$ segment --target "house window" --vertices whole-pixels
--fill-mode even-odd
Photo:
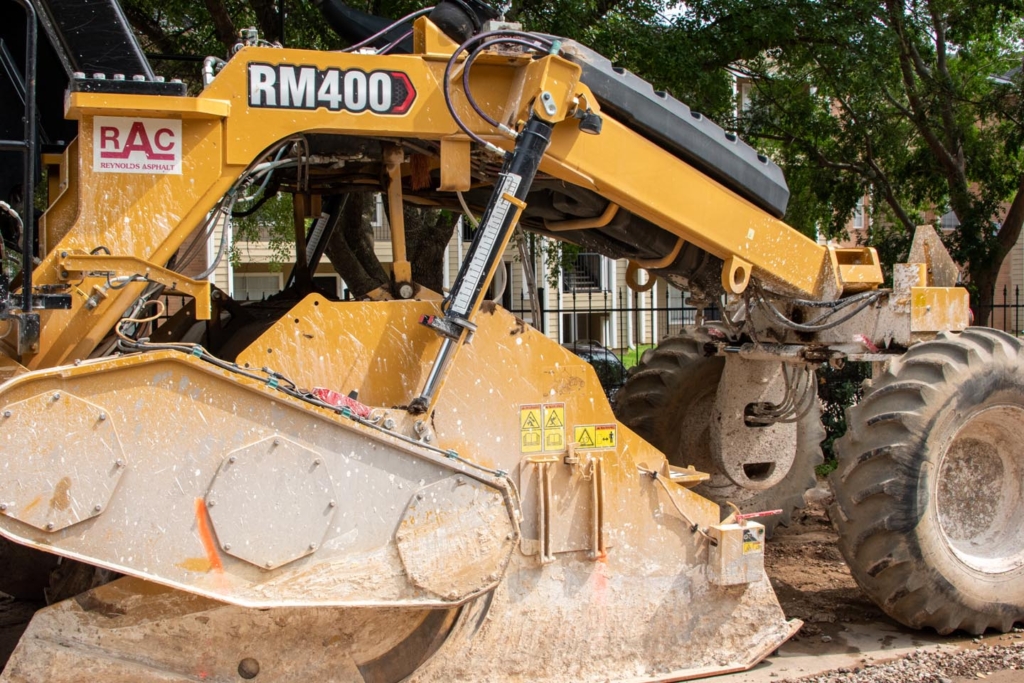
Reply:
[[[564,292],[595,292],[610,291],[609,283],[610,261],[599,254],[591,253],[581,253],[577,255],[573,268],[563,271],[562,278],[562,288]]]
[[[330,298],[335,299],[342,299],[342,282],[340,276],[336,275],[317,275],[312,278],[313,283],[316,288]]]
[[[282,275],[278,273],[236,273],[233,277],[233,299],[240,301],[261,301],[281,291],[282,287]]]
[[[865,201],[863,197],[858,202],[853,215],[853,229],[863,229],[865,226]]]
[[[941,216],[939,223],[940,229],[947,232],[956,229],[961,224],[955,212],[950,211]]]

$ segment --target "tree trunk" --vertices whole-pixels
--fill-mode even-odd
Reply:
[[[367,194],[356,193],[351,195],[345,207],[341,223],[331,236],[325,248],[325,253],[337,272],[345,281],[351,293],[357,298],[361,298],[371,291],[388,283],[388,277],[374,253],[374,242],[372,228],[366,214]]]
[[[406,206],[404,211],[406,228],[407,242],[414,281],[419,284],[438,293],[442,292],[444,277],[444,252],[450,241],[457,216],[447,211],[422,209]]]

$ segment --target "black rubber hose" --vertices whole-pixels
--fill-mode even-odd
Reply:
[[[391,30],[385,30],[395,22],[388,19],[369,14],[353,8],[338,0],[314,0],[324,18],[337,34],[351,44],[358,44],[377,33],[384,31],[379,37],[367,44],[370,46],[380,48],[399,40],[400,42],[389,51],[397,53],[411,53],[413,49],[412,37],[402,39],[406,29],[397,23]]]

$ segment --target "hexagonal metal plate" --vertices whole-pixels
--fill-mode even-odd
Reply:
[[[496,583],[507,565],[516,541],[515,530],[503,497],[499,491],[465,475],[456,475],[422,488],[415,494],[406,509],[396,533],[396,546],[411,583],[453,601],[469,597]]]
[[[333,485],[325,464],[316,452],[282,437],[270,437],[243,447],[230,453],[216,474],[206,497],[207,508],[222,551],[265,569],[274,569],[312,553],[321,545],[335,512]]]
[[[52,392],[38,395],[5,407],[0,413],[0,449],[4,460],[18,460],[18,477],[0,476],[0,512],[41,530],[55,532],[100,514],[106,509],[125,469],[125,456],[112,421],[104,408],[65,392]]]

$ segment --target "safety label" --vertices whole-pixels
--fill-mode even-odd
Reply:
[[[601,425],[576,425],[574,428],[574,440],[580,450],[592,449],[614,449],[616,446],[616,436],[617,426],[614,424],[605,424]]]
[[[749,529],[745,529],[743,532],[743,554],[759,553],[763,551],[763,544],[753,530]]]
[[[105,173],[161,174],[181,175],[182,149],[182,120],[168,119],[117,117],[97,117],[93,118],[93,171]]]
[[[565,426],[565,410],[564,403],[554,403],[550,404],[536,404],[520,405],[520,413],[519,417],[521,438],[521,453],[558,452],[564,451],[566,443]]]
[[[543,423],[544,449],[547,451],[561,451],[565,450],[565,428],[564,403],[558,403],[556,404],[545,404],[543,408]]]

